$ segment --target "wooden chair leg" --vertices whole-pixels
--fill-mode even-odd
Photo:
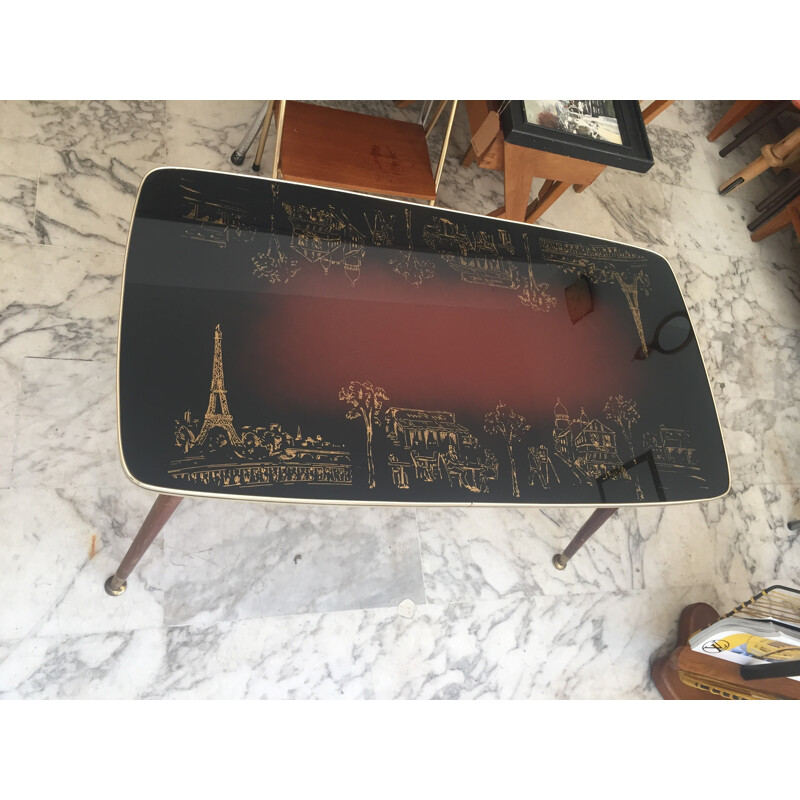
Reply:
[[[180,503],[183,498],[169,495],[158,495],[151,509],[115,573],[106,580],[105,587],[108,594],[118,596],[125,591],[128,577]]]
[[[794,226],[797,236],[800,237],[800,198],[796,198],[782,210],[750,235],[751,241],[756,242],[761,241],[769,236],[786,227],[790,224]]]
[[[570,559],[607,520],[617,511],[617,508],[602,507],[596,509],[567,546],[562,554],[556,554],[553,558],[553,563],[556,568],[560,570],[565,569]]]
[[[709,143],[714,141],[758,107],[762,104],[762,100],[742,100],[735,101],[731,107],[707,136]]]
[[[667,108],[675,102],[674,100],[655,100],[642,111],[642,115],[645,125],[649,124],[650,122]]]
[[[796,151],[800,150],[800,126],[779,142],[761,147],[762,155],[749,164],[742,170],[724,183],[719,188],[719,194],[724,195],[736,190],[740,186],[756,177],[771,167],[779,172],[792,159],[794,159]]]

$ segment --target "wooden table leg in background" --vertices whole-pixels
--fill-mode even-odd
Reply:
[[[595,510],[565,549],[562,554],[556,554],[553,558],[553,563],[556,568],[560,570],[565,569],[570,559],[588,540],[618,509],[603,507]]]
[[[503,215],[505,219],[521,221],[525,221],[530,196],[533,174],[528,166],[529,154],[529,148],[525,148],[504,142],[504,187],[505,201]]]
[[[181,497],[159,494],[151,509],[115,573],[105,583],[106,592],[111,595],[118,596],[126,590],[126,580],[182,500]]]
[[[528,223],[532,223],[537,220],[554,204],[557,199],[567,191],[571,184],[563,181],[545,180],[539,192],[537,198],[526,208],[524,220]]]

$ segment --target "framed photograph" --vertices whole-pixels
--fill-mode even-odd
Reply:
[[[509,143],[639,172],[647,172],[653,164],[652,154],[638,101],[602,100],[513,100],[501,105],[500,117],[505,138]]]

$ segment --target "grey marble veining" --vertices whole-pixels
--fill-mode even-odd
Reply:
[[[627,510],[621,511],[603,527],[603,536],[592,540],[586,547],[586,557],[571,565],[570,573],[555,571],[551,562],[553,555],[562,551],[571,538],[590,515],[592,509],[506,509],[502,508],[436,509],[417,509],[426,589],[429,602],[438,603],[502,599],[513,597],[624,590],[640,586],[628,550],[628,543],[624,523]],[[578,574],[571,574],[572,566]]]
[[[61,149],[76,149],[88,152],[98,152],[127,159],[163,162],[166,158],[166,101],[5,101],[0,116],[0,138],[28,141]]]
[[[5,421],[5,425],[0,433],[0,489],[10,486],[12,473],[14,444],[16,437],[17,411],[20,397],[21,379],[21,360],[0,356],[0,413]]]
[[[702,191],[717,191],[717,185],[709,172],[704,148],[698,141],[696,136],[688,132],[677,130],[660,123],[665,112],[646,128],[654,159],[654,164],[647,174],[648,178],[663,184],[679,186]]]
[[[581,194],[569,191],[544,215],[539,224],[648,247],[668,258],[682,287],[711,380],[731,464],[732,490],[720,500],[665,508],[621,509],[560,573],[549,562],[590,513],[583,509],[359,508],[185,500],[137,567],[122,598],[106,596],[102,584],[118,563],[155,497],[126,480],[117,453],[114,361],[121,267],[131,211],[141,177],[160,162],[249,174],[256,143],[240,168],[229,159],[263,101],[168,101],[128,102],[3,102],[0,108],[0,485],[0,698],[360,698],[585,698],[658,699],[649,676],[649,661],[674,644],[679,613],[687,603],[706,601],[723,613],[770,584],[798,585],[800,540],[785,524],[800,517],[798,340],[800,336],[800,247],[790,230],[753,244],[746,228],[756,202],[784,178],[767,174],[723,199],[716,185],[758,154],[757,138],[722,160],[718,154],[738,128],[710,144],[704,137],[730,105],[724,101],[676,102],[648,128],[657,164],[644,176],[610,168]],[[440,206],[486,214],[503,204],[502,174],[459,164],[470,138],[464,106],[459,107],[440,188]],[[420,108],[396,109],[391,101],[340,101],[338,107],[416,121]],[[267,140],[262,175],[271,171],[274,129]],[[441,131],[431,137],[432,163],[438,155]]]
[[[414,509],[372,508],[249,502],[237,503],[221,500],[184,501],[176,512],[166,537],[167,580],[166,599],[166,620],[169,625],[209,623],[247,618],[337,610],[396,606],[405,599],[424,604],[425,598]]]
[[[115,361],[88,361],[34,358],[23,360],[12,483],[16,487],[117,486],[123,474],[118,455],[116,428]]]
[[[15,590],[0,608],[0,641],[18,641],[33,636],[73,635],[126,630],[163,624],[163,540],[155,542],[137,570],[137,591],[129,596],[131,603],[119,603],[105,593],[103,582],[113,573],[126,550],[131,537],[150,507],[149,496],[131,485],[109,489],[55,489],[35,488],[0,491],[0,513],[5,521],[0,559],[0,584],[15,586]]]
[[[48,246],[32,246],[0,243],[0,261],[3,271],[3,280],[0,286],[0,355],[26,356],[61,359],[114,359],[116,352],[116,342],[123,259],[121,255]]]
[[[723,396],[718,402],[719,414],[729,461],[732,481],[761,484],[795,484],[800,474],[800,450],[796,447],[800,434],[800,409],[795,401],[784,402],[765,400],[761,398],[728,398]]]
[[[0,139],[0,242],[36,242],[35,214],[39,169],[40,149],[37,145],[18,141]]]
[[[62,150],[42,147],[36,209],[36,232],[39,243],[123,254],[138,187],[142,177],[157,164],[102,154],[66,149]]]

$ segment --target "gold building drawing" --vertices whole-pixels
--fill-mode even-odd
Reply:
[[[456,422],[455,414],[450,412],[392,407],[387,410],[385,416],[385,430],[387,438],[397,451],[389,453],[388,460],[394,485],[400,489],[409,489],[415,483],[446,483],[451,487],[459,487],[474,493],[489,492],[488,482],[496,480],[498,472],[497,460],[491,451],[481,448],[478,441],[466,427]]]
[[[484,231],[469,232],[466,228],[444,217],[435,217],[433,222],[423,226],[423,241],[434,250],[467,282],[512,289],[518,289],[521,285],[519,274],[515,264],[507,258],[515,253],[508,231],[504,229],[498,230],[497,235]]]
[[[319,208],[302,205],[294,206],[283,201],[282,207],[289,220],[292,230],[290,248],[305,260],[313,264],[319,264],[326,276],[331,266],[342,267],[353,287],[359,278],[363,260],[365,255],[365,237],[346,217],[342,211],[337,212],[333,207]]]
[[[622,460],[618,454],[616,432],[596,418],[590,418],[582,407],[579,418],[571,418],[565,405],[558,399],[554,407],[553,450],[553,457],[564,465],[569,473],[580,482],[591,483],[622,466]]]
[[[690,432],[683,429],[671,428],[662,424],[656,433],[646,433],[643,437],[643,446],[645,450],[651,450],[656,465],[661,473],[682,473],[695,477],[699,480],[703,480],[699,473],[700,468],[695,449],[692,445]]]
[[[230,242],[249,242],[255,238],[256,230],[254,226],[247,224],[247,210],[245,206],[232,200],[209,200],[204,198],[201,192],[188,185],[182,184],[183,196],[183,219],[192,223],[185,227],[183,236],[194,240],[212,243],[221,248],[226,248]]]

